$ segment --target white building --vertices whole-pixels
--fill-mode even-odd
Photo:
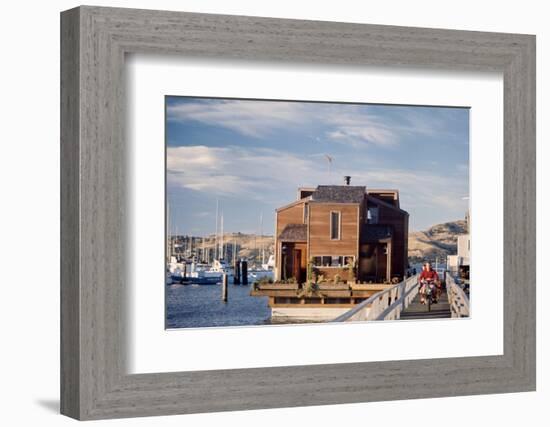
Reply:
[[[447,255],[447,268],[452,271],[457,272],[460,267],[470,266],[470,245],[469,222],[469,213],[466,216],[468,234],[463,234],[458,236],[457,241],[457,255]]]
[[[470,266],[470,235],[468,234],[458,236],[457,243],[457,256],[459,259],[459,265]]]

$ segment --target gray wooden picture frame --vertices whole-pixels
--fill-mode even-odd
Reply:
[[[535,390],[535,54],[535,36],[526,35],[462,31],[173,12],[91,7],[84,6],[61,13],[61,413],[79,419],[95,419],[237,410],[526,391]],[[124,66],[126,53],[176,54],[191,57],[250,59],[349,66],[380,65],[458,70],[486,70],[502,72],[504,80],[504,308],[504,354],[497,356],[413,360],[129,375],[126,371],[125,276],[125,252],[127,248],[126,208],[125,99]]]

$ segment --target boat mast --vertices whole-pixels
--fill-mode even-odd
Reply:
[[[224,246],[223,226],[224,224],[223,211],[222,209],[221,216],[221,221],[220,230],[221,228],[220,235],[220,254],[222,259],[225,259]]]
[[[216,218],[215,235],[215,239],[214,246],[215,250],[214,255],[214,259],[218,259],[218,225],[219,205],[219,200],[217,197],[216,202]]]
[[[173,252],[174,252],[178,262],[180,261],[178,255],[178,251],[177,247],[179,239],[178,238],[179,234],[177,218],[177,208],[176,207],[174,218],[175,216],[175,239],[176,240],[172,239],[173,245]],[[179,249],[179,252],[181,255],[182,251],[185,253],[185,240],[184,242],[183,240],[182,245]]]
[[[261,255],[262,265],[265,264],[265,252],[263,238],[263,212],[261,212],[260,215],[260,235]]]
[[[178,252],[180,256],[185,256],[186,244],[185,240],[182,239],[180,244],[179,234],[178,219],[178,210],[176,205],[175,210],[174,216],[175,224],[175,232],[174,249],[174,253],[176,256],[178,262],[180,261],[178,254]]]
[[[166,227],[167,249],[167,262],[168,264],[171,260],[172,252],[172,245],[170,227],[170,206],[168,202],[167,201],[166,216]]]

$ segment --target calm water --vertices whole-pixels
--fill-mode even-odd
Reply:
[[[271,323],[271,311],[268,306],[267,297],[250,297],[250,286],[228,284],[228,286],[228,302],[224,303],[221,299],[222,288],[221,284],[215,285],[172,285],[166,286],[167,328],[209,327],[218,326],[262,325]]]

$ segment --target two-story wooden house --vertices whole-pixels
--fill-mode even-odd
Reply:
[[[338,275],[343,281],[348,279],[349,273],[346,267],[350,262],[356,265],[356,281],[360,283],[387,283],[400,280],[404,277],[407,267],[408,213],[400,208],[398,190],[371,190],[363,186],[349,186],[349,177],[346,177],[346,185],[320,185],[315,188],[298,188],[297,200],[276,210],[276,238],[275,242],[276,280],[286,280],[294,278],[299,283],[306,282],[308,261],[312,262],[315,270],[327,280],[333,280]]]

